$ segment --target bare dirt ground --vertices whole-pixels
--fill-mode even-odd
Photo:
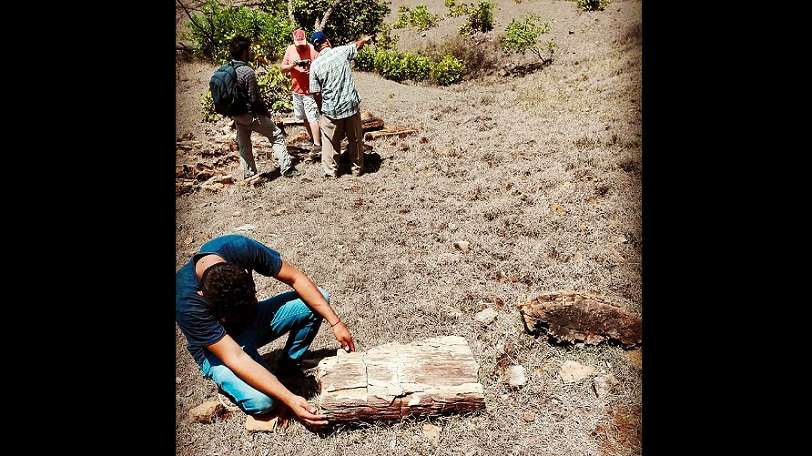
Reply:
[[[438,445],[422,434],[421,420],[376,425],[319,436],[295,424],[285,433],[247,434],[242,411],[211,425],[188,423],[188,409],[216,396],[216,388],[200,374],[177,329],[177,454],[416,455],[476,455],[509,454],[624,455],[641,453],[641,353],[611,346],[559,347],[525,334],[516,305],[544,292],[571,289],[601,295],[621,307],[642,314],[641,277],[641,1],[614,1],[605,12],[581,13],[570,1],[498,1],[496,14],[496,33],[502,32],[511,18],[532,12],[550,20],[558,50],[554,64],[525,77],[490,76],[445,88],[395,83],[370,73],[354,73],[363,108],[384,118],[386,123],[413,126],[421,131],[413,136],[367,142],[381,158],[380,169],[357,178],[347,175],[329,182],[320,178],[320,164],[298,164],[307,174],[302,180],[278,178],[256,189],[230,185],[221,193],[197,192],[177,197],[177,268],[205,241],[248,223],[257,228],[247,234],[271,246],[332,293],[332,304],[351,329],[361,350],[392,341],[405,342],[441,334],[466,337],[480,365],[480,380],[485,389],[487,411],[472,417],[453,416],[432,421],[442,429]],[[210,63],[179,61],[177,89],[177,137],[191,132],[196,140],[209,141],[213,126],[201,123],[197,104],[214,67]],[[597,375],[610,372],[620,381],[610,396],[600,399],[593,393],[591,377],[577,384],[564,384],[557,371],[567,359],[594,367]],[[447,19],[424,37],[414,31],[400,31],[402,49],[421,47],[426,40],[442,40],[456,33],[458,19]],[[514,391],[505,383],[504,366],[517,363],[527,368],[528,385]],[[266,139],[253,135],[260,172],[276,167]],[[285,285],[257,275],[260,297],[282,292]],[[499,311],[496,321],[485,328],[472,317],[488,305]],[[329,330],[322,328],[311,349],[336,349]],[[177,154],[177,163],[211,162],[194,150]],[[443,11],[442,0],[426,2],[435,14]],[[453,248],[454,241],[470,241],[470,252]],[[400,4],[417,5],[418,1],[393,1],[391,21]],[[260,352],[273,352],[285,344],[281,338]],[[241,180],[239,162],[226,170]]]

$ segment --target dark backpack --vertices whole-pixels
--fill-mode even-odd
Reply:
[[[244,65],[232,61],[218,68],[213,75],[210,81],[210,89],[213,99],[215,112],[225,116],[233,116],[246,113],[249,111],[247,99],[246,95],[240,90],[237,77],[236,68]]]

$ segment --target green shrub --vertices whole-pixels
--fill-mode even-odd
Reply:
[[[457,17],[462,16],[468,14],[470,10],[470,6],[465,4],[454,6],[449,9],[449,17]]]
[[[411,14],[410,23],[420,31],[426,30],[435,26],[439,20],[441,16],[432,14],[424,4],[420,4],[415,7]]]
[[[427,30],[435,26],[441,17],[437,15],[432,14],[424,4],[419,4],[412,10],[405,6],[401,6],[399,9],[399,17],[393,25],[395,29],[405,28],[409,26],[413,26],[419,31]]]
[[[465,75],[474,78],[491,73],[499,67],[499,59],[501,52],[499,40],[484,40],[473,47],[468,36],[454,35],[440,42],[430,42],[418,52],[432,58],[437,61],[441,60],[445,55],[451,55],[461,61],[465,67]]]
[[[387,79],[399,82],[409,80],[417,82],[431,79],[438,84],[446,85],[461,81],[467,70],[465,63],[450,53],[440,54],[440,50],[449,48],[430,45],[429,52],[413,53],[399,51],[393,47],[385,47],[380,44],[366,46],[359,51],[354,61],[355,69],[361,71],[374,71]],[[456,49],[471,49],[470,57],[475,58],[479,55],[476,50],[480,47],[468,47],[460,45]],[[438,55],[442,55],[438,62]]]
[[[276,65],[272,65],[265,71],[257,73],[257,83],[262,97],[266,105],[270,111],[275,113],[292,111],[291,88],[291,82],[290,78],[283,74]],[[201,99],[200,106],[203,122],[217,122],[222,116],[215,112],[212,96],[210,90],[206,90]]]
[[[494,4],[489,0],[483,0],[475,7],[467,7],[467,11],[468,17],[465,23],[461,26],[460,31],[461,34],[471,34],[475,32],[480,32],[484,33],[494,29],[494,19],[493,14]]]
[[[433,65],[431,61],[428,57],[409,53],[402,56],[405,68],[406,78],[413,81],[422,81],[428,79],[432,73]]]
[[[433,67],[432,78],[438,85],[448,85],[461,81],[465,71],[465,67],[461,61],[451,55],[447,55]]]
[[[542,62],[547,62],[551,60],[556,46],[552,40],[547,42],[544,48],[549,57],[545,58],[543,55],[541,46],[539,46],[538,39],[541,34],[549,33],[550,27],[548,23],[542,21],[538,16],[533,15],[529,15],[522,18],[512,20],[510,24],[506,27],[505,34],[502,40],[502,45],[504,49],[510,52],[519,52],[523,54],[529,51],[535,53]]]
[[[448,17],[456,17],[468,14],[472,7],[470,4],[462,3],[456,4],[455,0],[445,0],[445,5],[449,11]]]
[[[374,61],[376,53],[375,47],[368,45],[359,50],[356,56],[353,60],[355,69],[361,71],[365,71],[369,72],[374,70]]]
[[[405,80],[422,81],[429,79],[432,73],[433,63],[430,57],[406,52],[402,52],[392,49],[386,49],[376,48],[374,52],[373,63],[373,69],[384,77],[384,78],[400,82]],[[364,65],[368,65],[365,60]]]
[[[293,109],[291,97],[291,89],[292,91],[291,79],[286,75],[282,73],[278,66],[274,65],[267,68],[267,71],[257,74],[257,83],[263,98],[269,110],[273,112],[289,112]]]
[[[395,29],[400,29],[408,27],[409,24],[410,10],[407,6],[402,5],[398,9],[398,17],[392,26]]]
[[[374,44],[377,48],[386,49],[397,49],[397,45],[399,38],[398,36],[391,33],[391,27],[387,24],[382,24],[379,28],[379,30],[375,38]]]
[[[265,64],[269,61],[274,61],[281,57],[290,39],[293,28],[286,15],[258,10],[245,7],[221,6],[216,0],[209,0],[187,23],[188,32],[181,38],[192,41],[195,54],[222,64],[230,59],[228,48],[230,40],[237,35],[242,35],[252,39],[256,63]]]
[[[218,121],[222,116],[214,111],[214,107],[212,95],[210,90],[206,90],[201,98],[200,103],[200,108],[202,120],[204,122],[210,123]]]
[[[342,0],[333,11],[326,25],[323,30],[334,47],[346,44],[357,39],[361,36],[367,34],[371,35],[377,32],[383,23],[384,19],[390,12],[390,0]],[[294,18],[301,27],[311,33],[316,20],[321,20],[326,9],[332,4],[334,0],[292,0]],[[291,41],[289,33],[287,37]]]
[[[577,0],[576,3],[577,8],[586,11],[603,11],[610,2],[610,0]]]

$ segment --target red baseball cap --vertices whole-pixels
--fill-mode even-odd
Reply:
[[[293,37],[294,43],[296,46],[300,46],[305,45],[307,44],[305,31],[300,28],[293,31]]]

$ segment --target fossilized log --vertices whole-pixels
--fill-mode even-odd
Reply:
[[[294,117],[286,117],[284,118],[280,116],[274,116],[272,119],[277,126],[282,127],[292,125],[304,125],[304,121]]]
[[[384,127],[384,123],[383,119],[377,118],[372,118],[362,122],[362,131],[367,132],[376,130],[380,130]]]
[[[410,134],[417,133],[418,131],[417,129],[413,129],[398,127],[388,127],[382,130],[366,133],[365,138],[367,140],[374,140],[383,137],[392,136],[397,135],[403,137]]]
[[[408,344],[390,343],[376,347],[366,352],[345,353],[340,349],[337,356],[323,359],[318,365],[317,378],[320,385],[320,394],[317,401],[321,413],[327,415],[330,424],[383,420],[399,420],[408,416],[431,416],[479,411],[485,408],[483,387],[478,381],[478,366],[464,337],[449,336],[423,340]]]
[[[580,342],[593,345],[608,340],[616,341],[626,348],[631,348],[642,344],[642,322],[639,316],[632,314],[597,297],[573,292],[562,292],[545,294],[517,306],[524,320],[527,330],[532,333],[544,331],[557,342],[575,343]]]
[[[362,131],[365,132],[371,131],[378,130],[382,129],[384,125],[384,120],[374,115],[368,111],[362,111],[360,115],[361,120],[362,124]]]

